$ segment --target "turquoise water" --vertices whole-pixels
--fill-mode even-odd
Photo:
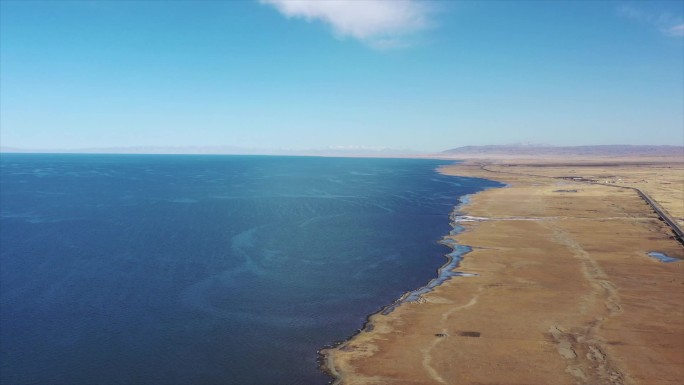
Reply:
[[[2,361],[1,384],[323,384],[330,380],[317,366],[317,349],[351,336],[367,316],[433,279],[450,249],[437,242],[451,230],[448,217],[459,197],[499,184],[485,180],[442,176],[434,170],[445,161],[398,159],[361,159],[282,157],[147,155],[48,155],[2,154],[0,158],[0,346]]]

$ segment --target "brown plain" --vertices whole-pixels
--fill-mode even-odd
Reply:
[[[478,275],[455,277],[413,303],[403,303],[388,315],[374,314],[363,331],[337,347],[324,352],[327,368],[340,384],[432,385],[436,384],[684,384],[684,262],[664,263],[646,255],[654,251],[684,259],[684,249],[664,222],[634,190],[615,188],[604,184],[638,187],[656,200],[679,223],[684,222],[684,161],[677,159],[646,161],[642,159],[553,161],[527,160],[474,160],[441,169],[445,174],[486,178],[506,182],[510,186],[477,193],[461,212],[483,220],[461,223],[466,230],[454,238],[461,244],[471,246],[457,270]],[[593,180],[599,183],[587,183],[580,180]]]

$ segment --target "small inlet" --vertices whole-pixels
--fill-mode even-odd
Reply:
[[[681,259],[668,256],[667,254],[659,252],[649,252],[648,254],[649,256],[658,260],[665,263],[670,263],[680,261]]]

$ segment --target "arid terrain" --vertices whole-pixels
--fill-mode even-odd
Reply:
[[[387,315],[372,315],[365,329],[348,341],[325,353],[329,371],[343,384],[681,384],[684,377],[684,261],[665,263],[649,256],[648,252],[660,252],[675,258],[684,258],[684,246],[674,238],[674,233],[637,191],[613,186],[638,187],[681,225],[684,214],[684,162],[677,157],[668,159],[567,159],[551,161],[532,160],[472,160],[440,170],[447,174],[487,178],[507,183],[509,187],[489,190],[473,196],[471,202],[461,209],[463,232],[453,238],[474,250],[466,255],[457,270],[477,275],[453,278],[416,302],[403,304]]]
[[[482,170],[491,172],[487,175],[500,174],[522,174],[552,177],[559,179],[590,182],[620,187],[635,188],[650,196],[680,227],[684,226],[684,160],[679,162],[674,157],[658,158],[653,157],[606,159],[597,158],[579,159],[571,157],[569,161],[559,159],[539,163],[536,159],[521,159],[509,162],[499,160],[493,161],[472,161],[485,169]]]

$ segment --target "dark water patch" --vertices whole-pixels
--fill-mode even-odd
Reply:
[[[431,279],[444,260],[444,246],[438,243],[442,235],[450,232],[449,215],[458,198],[499,184],[477,179],[442,176],[434,171],[443,161],[398,159],[356,159],[234,156],[42,155],[0,154],[0,164],[0,383],[76,384],[230,384],[327,383],[328,377],[317,369],[317,351],[321,346],[344,339],[362,326],[368,315]],[[452,258],[468,249],[454,248]]]

